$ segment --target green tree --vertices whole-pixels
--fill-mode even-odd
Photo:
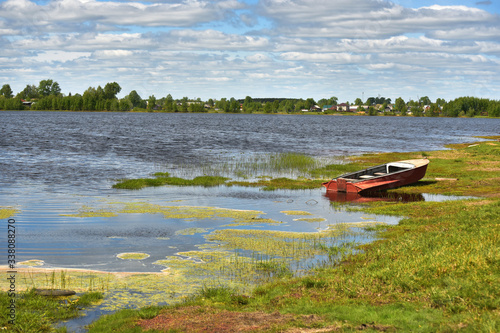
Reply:
[[[417,117],[421,117],[423,113],[423,108],[417,103],[419,102],[415,102],[411,107],[411,111],[413,116]]]
[[[354,105],[360,106],[363,105],[363,100],[362,102],[361,98],[356,98],[355,103],[354,101]]]
[[[147,107],[148,111],[153,111],[156,106],[157,101],[155,96],[153,95],[149,97]]]
[[[4,102],[4,106],[3,106],[5,110],[24,110],[24,106],[22,102],[20,97],[16,97],[16,98],[5,99]]]
[[[226,112],[226,108],[227,100],[226,98],[221,98],[221,100],[216,101],[215,106],[216,108],[225,112]]]
[[[429,117],[435,117],[439,116],[440,110],[440,108],[438,104],[436,103],[432,103],[429,108],[428,110],[427,108],[425,115]]]
[[[253,100],[250,96],[246,96],[246,97],[243,103],[243,111],[247,113],[252,113],[254,110],[254,104]]]
[[[61,91],[61,90],[60,86],[58,82],[54,82],[51,87],[51,89],[50,94],[56,96],[60,95]]]
[[[69,97],[70,99],[70,110],[75,111],[82,111],[83,109],[83,98],[80,94],[76,94],[73,96]]]
[[[235,113],[239,113],[240,111],[240,104],[233,96],[230,100],[229,105],[229,112]]]
[[[97,92],[95,88],[91,87],[90,87],[83,93],[82,100],[82,109],[88,111],[94,111],[96,110],[97,102]]]
[[[312,98],[308,98],[306,101],[306,108],[309,109],[313,106],[317,104],[316,103],[314,99]]]
[[[401,113],[406,112],[406,104],[404,100],[401,97],[397,98],[394,107],[395,110]]]
[[[188,112],[189,110],[189,101],[188,97],[183,97],[181,101],[180,110],[178,111],[183,112]]]
[[[274,100],[273,105],[272,103],[273,107],[271,108],[273,108],[273,112],[276,113],[278,112],[280,103],[279,100]]]
[[[121,90],[121,88],[119,84],[115,82],[111,82],[113,83],[107,83],[104,88],[104,97],[107,99],[112,99],[116,98],[116,96]]]
[[[142,99],[138,93],[137,94],[136,90],[133,90],[129,93],[128,98],[129,100],[132,104],[133,108],[136,107],[140,107],[142,103]]]
[[[0,95],[4,96],[5,98],[9,99],[13,97],[13,92],[9,84],[4,84],[0,90]]]
[[[271,102],[267,102],[266,104],[265,102],[264,109],[265,113],[272,113],[273,109],[273,106]]]
[[[38,87],[38,93],[41,97],[45,97],[51,95],[59,95],[61,91],[61,89],[58,83],[50,79],[46,79],[48,80],[41,80]]]
[[[190,112],[195,112],[199,113],[201,112],[205,112],[204,103],[200,100],[202,99],[199,99],[195,102],[190,104],[189,107]]]
[[[329,98],[327,104],[330,105],[337,105],[338,103],[338,98],[335,96],[331,96],[333,97]]]
[[[488,115],[488,116],[493,117],[500,117],[500,101],[490,101],[490,102],[487,109]]]
[[[175,104],[172,96],[170,95],[172,94],[168,94],[165,99],[164,103],[163,108],[166,112],[174,112],[175,110]]]
[[[20,99],[30,100],[38,97],[38,88],[34,85],[27,85],[24,89],[24,90],[19,93],[17,97],[22,98]]]
[[[430,97],[425,96],[423,97],[421,97],[419,101],[421,103],[419,104],[426,105],[431,105],[432,103],[430,99],[428,98]]]
[[[295,111],[301,111],[303,109],[309,109],[309,108],[306,102],[302,99],[298,100],[297,100],[295,104]]]
[[[128,111],[132,110],[133,106],[132,102],[127,98],[122,98],[119,102],[119,110],[122,111]]]
[[[443,106],[446,104],[446,100],[442,99],[443,98],[438,98],[436,101],[436,103],[437,105],[442,107]]]

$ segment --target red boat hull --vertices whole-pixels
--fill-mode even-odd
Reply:
[[[384,190],[398,187],[414,183],[418,181],[424,177],[427,169],[428,160],[425,160],[425,162],[421,162],[414,168],[391,174],[388,174],[384,176],[379,176],[368,179],[355,181],[340,177],[333,179],[330,181],[322,184],[326,187],[327,191],[331,191],[351,193],[355,193]],[[405,163],[410,161],[401,161]]]

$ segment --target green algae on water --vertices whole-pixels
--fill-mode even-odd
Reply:
[[[0,219],[6,219],[11,217],[18,213],[18,211],[14,209],[7,207],[0,207]]]
[[[289,210],[291,211],[281,211],[281,213],[283,213],[287,215],[298,216],[304,216],[313,215],[312,213],[305,211],[293,211]]]
[[[205,282],[206,281],[217,281],[220,283],[236,286],[241,290],[251,290],[257,283],[269,281],[271,268],[275,268],[276,273],[278,269],[282,272],[290,273],[288,260],[281,258],[265,258],[261,256],[255,256],[247,257],[235,252],[223,250],[215,250],[213,251],[191,251],[178,253],[178,256],[169,256],[165,259],[157,261],[153,264],[165,266],[164,272],[183,275],[187,278]],[[267,266],[267,270],[262,268]]]
[[[83,206],[79,211],[78,213],[72,214],[60,214],[61,216],[72,217],[79,217],[83,218],[90,217],[114,217],[118,215],[114,212],[105,210],[106,209],[96,209],[91,207],[85,206]]]
[[[145,253],[121,253],[117,255],[118,258],[123,259],[142,260],[150,257],[150,255]]]
[[[36,259],[32,259],[30,260],[25,261],[21,262],[18,262],[19,265],[35,267],[38,266],[43,266],[45,261]]]
[[[161,214],[167,219],[181,219],[192,220],[215,219],[223,219],[225,218],[233,220],[230,225],[243,225],[263,223],[283,223],[280,221],[276,221],[271,219],[261,218],[264,212],[253,210],[243,210],[214,207],[194,206],[166,206],[142,202],[119,203],[115,202],[107,204],[110,206],[106,209],[102,208],[100,209],[83,206],[78,213],[72,214],[63,214],[63,216],[76,217],[114,217],[120,214]]]
[[[319,222],[323,222],[327,220],[324,218],[296,218],[298,219],[294,219],[294,221],[302,221],[312,223]]]
[[[180,230],[179,230],[174,233],[177,235],[194,235],[200,233],[204,233],[208,232],[208,229],[202,228],[188,228]]]
[[[295,260],[300,260],[310,258],[323,253],[319,245],[329,246],[330,243],[334,243],[339,239],[348,234],[354,234],[347,229],[338,228],[333,228],[319,232],[294,232],[263,230],[251,230],[231,229],[217,230],[206,236],[206,240],[216,243],[211,246],[220,247],[230,250],[239,249],[251,251],[273,257],[288,258]]]

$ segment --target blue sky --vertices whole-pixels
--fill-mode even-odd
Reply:
[[[0,0],[0,85],[9,84],[16,94],[28,84],[37,84],[44,79],[53,79],[59,83],[63,93],[82,93],[88,88],[116,81],[122,86],[121,97],[136,89],[143,99],[155,94],[158,99],[170,94],[175,98],[234,98],[255,97],[325,98],[336,96],[342,102],[379,95],[395,99],[400,96],[407,100],[422,97],[453,99],[462,96],[472,96],[500,99],[500,7],[498,1],[364,0],[202,0],[119,1],[74,0]]]

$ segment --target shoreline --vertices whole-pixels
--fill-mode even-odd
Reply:
[[[116,272],[97,270],[92,269],[76,268],[52,267],[43,267],[39,266],[27,267],[20,267],[10,268],[6,265],[0,265],[0,272],[7,272],[26,273],[47,273],[58,272],[56,273],[65,272],[77,272],[86,273],[107,274],[122,277],[134,275],[168,275],[168,273],[163,271],[157,272]]]
[[[450,118],[471,119],[475,118],[482,119],[500,119],[500,117],[478,115],[473,117],[463,116],[452,117],[446,116],[426,116],[424,115],[420,116],[410,115],[388,114],[369,115],[364,112],[342,112],[330,113],[307,111],[308,112],[301,111],[295,112],[278,112],[274,113],[258,112],[222,112],[218,111],[198,112],[178,112],[156,111],[139,110],[121,111],[112,111],[102,110],[98,111],[84,110],[34,110],[28,109],[30,110],[0,110],[0,112],[44,112],[67,113],[118,113],[122,114],[133,113],[160,114],[210,114],[243,115],[300,115],[335,116],[354,116],[383,117],[392,117],[415,118]]]

